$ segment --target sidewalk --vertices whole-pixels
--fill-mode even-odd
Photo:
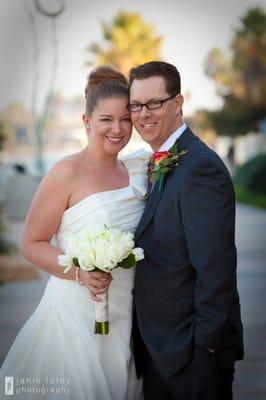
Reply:
[[[37,306],[44,290],[48,276],[45,272],[40,271],[40,278],[26,281],[21,281],[0,285],[0,313],[1,317],[0,324],[0,366],[9,348],[13,342],[18,332]],[[19,220],[14,220],[10,225],[6,235],[7,240],[19,246],[23,227],[23,223]]]
[[[266,211],[256,209],[248,206],[238,205],[237,210],[237,218],[236,233],[238,253],[238,282],[244,327],[245,353],[245,360],[237,363],[234,390],[234,400],[266,400],[266,348],[265,344],[266,332],[266,314],[265,310],[266,298],[266,221]],[[3,360],[17,333],[36,307],[42,295],[48,276],[43,272],[40,279],[25,282],[13,283],[0,286],[0,315],[2,316],[0,324],[0,365]],[[8,236],[18,243],[23,225],[19,222],[13,222]]]
[[[266,332],[266,314],[265,310],[266,296],[266,211],[242,205],[237,207],[237,220],[236,233],[238,252],[238,281],[244,329],[245,359],[237,364],[236,368],[235,387],[235,400],[266,400],[266,348],[265,344]]]

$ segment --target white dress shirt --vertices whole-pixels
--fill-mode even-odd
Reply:
[[[173,146],[177,139],[179,139],[179,138],[186,129],[187,127],[188,126],[184,123],[165,141],[158,151],[167,151]]]

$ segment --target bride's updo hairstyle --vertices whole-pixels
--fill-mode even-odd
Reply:
[[[91,115],[95,107],[100,99],[107,99],[121,97],[129,98],[129,89],[127,80],[123,74],[113,68],[109,66],[101,66],[92,70],[88,77],[88,81],[85,89],[86,107],[86,114]]]

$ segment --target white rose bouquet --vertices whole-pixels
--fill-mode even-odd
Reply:
[[[136,262],[144,258],[144,252],[142,248],[134,248],[134,237],[133,233],[110,228],[106,225],[102,226],[93,226],[70,237],[66,249],[66,254],[58,256],[58,261],[61,266],[65,267],[65,273],[74,266],[79,267],[84,270],[89,271],[102,271],[110,273],[115,268],[120,267],[128,269],[135,266]],[[108,292],[99,296],[102,302],[95,302],[95,334],[108,334],[109,332]]]

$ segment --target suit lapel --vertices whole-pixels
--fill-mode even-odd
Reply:
[[[140,222],[137,228],[135,233],[135,237],[136,239],[140,236],[147,226],[151,220],[154,214],[156,207],[158,204],[160,200],[163,193],[163,189],[161,192],[158,189],[158,182],[156,182],[150,195],[149,200],[148,200],[143,214]]]
[[[163,190],[160,192],[158,189],[158,182],[156,182],[150,195],[149,200],[148,200],[143,214],[139,224],[135,232],[135,239],[138,239],[143,232],[151,221],[157,206],[163,194]],[[187,149],[190,142],[194,137],[195,140],[195,135],[191,131],[188,127],[177,141],[178,145],[178,150],[181,151]]]

